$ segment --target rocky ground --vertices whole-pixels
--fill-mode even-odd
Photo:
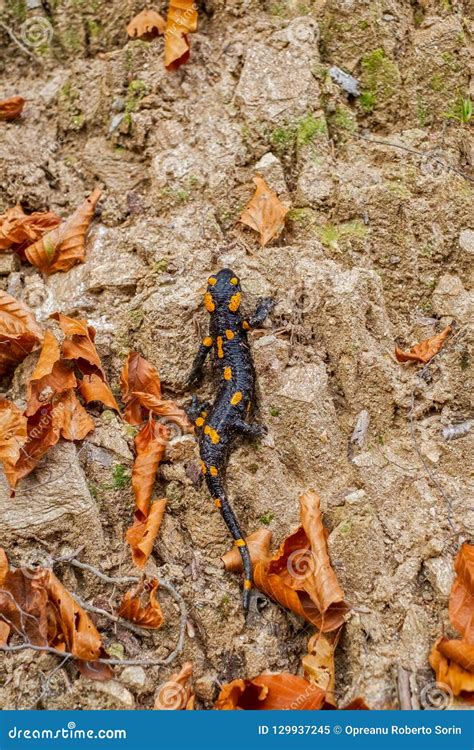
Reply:
[[[311,486],[321,494],[331,559],[353,609],[338,648],[336,686],[341,701],[363,694],[371,708],[398,707],[396,679],[399,666],[411,671],[414,698],[422,701],[434,678],[427,661],[432,642],[447,624],[447,603],[456,551],[474,532],[472,434],[448,443],[441,437],[442,426],[471,417],[469,322],[472,318],[471,277],[474,246],[472,125],[464,103],[474,96],[470,18],[465,5],[457,0],[336,0],[204,0],[189,63],[172,74],[163,69],[163,38],[147,42],[126,40],[125,24],[143,6],[134,0],[62,0],[50,3],[1,2],[0,98],[20,94],[28,100],[21,120],[0,127],[0,212],[20,201],[25,209],[51,209],[65,216],[97,185],[105,191],[89,238],[86,264],[47,279],[8,255],[0,256],[0,286],[26,302],[44,325],[53,310],[87,318],[97,330],[98,348],[114,388],[126,353],[136,348],[159,369],[167,394],[184,404],[190,399],[181,387],[208,318],[200,299],[208,274],[227,264],[240,275],[250,308],[259,295],[273,295],[278,302],[267,328],[250,334],[260,390],[260,417],[269,427],[269,437],[259,444],[244,444],[232,455],[228,475],[229,493],[246,533],[268,523],[277,544],[299,521],[298,493]],[[148,708],[163,683],[186,660],[193,660],[198,707],[211,707],[221,682],[266,671],[296,671],[312,629],[271,602],[245,624],[240,604],[240,577],[224,573],[218,559],[230,545],[225,527],[196,478],[198,458],[193,437],[178,439],[161,469],[156,495],[168,497],[167,513],[148,570],[173,582],[190,610],[185,650],[170,668],[118,667],[113,682],[85,682],[69,664],[45,682],[57,663],[56,657],[26,653],[1,658],[0,703],[4,708]],[[3,479],[0,500],[1,541],[14,565],[45,561],[84,546],[81,559],[118,576],[133,573],[123,536],[131,520],[133,497],[127,473],[132,461],[132,440],[126,425],[110,412],[96,412],[96,431],[80,446],[59,444],[11,500]],[[284,234],[265,249],[236,220],[252,194],[254,174],[260,173],[291,209]],[[146,640],[98,616],[96,621],[112,654],[166,656],[177,640],[178,612],[164,593],[165,626]],[[396,363],[393,349],[428,337],[453,321],[455,332],[421,379],[416,366]],[[88,574],[63,564],[55,571],[83,600],[106,608],[117,604],[119,592]],[[362,96],[349,98],[328,74],[330,66],[339,66],[358,79]],[[21,403],[34,354],[18,370],[6,393]],[[365,409],[371,417],[368,432],[358,445],[349,443],[358,415]],[[29,19],[40,18],[47,32],[41,45],[28,44]]]

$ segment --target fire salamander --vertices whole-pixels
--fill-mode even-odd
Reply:
[[[192,386],[199,382],[206,357],[210,351],[214,351],[216,365],[220,378],[220,382],[214,403],[210,406],[199,402],[196,395],[188,412],[198,430],[201,466],[208,488],[239,550],[242,559],[245,578],[244,582],[243,605],[246,611],[249,605],[252,574],[249,552],[238,522],[228,500],[225,488],[225,474],[230,452],[239,436],[255,438],[266,434],[266,427],[246,421],[254,404],[255,392],[255,373],[247,336],[247,331],[262,324],[274,305],[272,298],[259,299],[254,315],[247,319],[243,318],[240,311],[241,299],[241,288],[239,279],[231,269],[223,269],[208,279],[208,286],[204,298],[205,307],[210,314],[209,334],[203,339],[196,356],[188,380],[188,386]]]

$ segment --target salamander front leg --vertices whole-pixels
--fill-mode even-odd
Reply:
[[[237,420],[233,423],[236,430],[246,437],[253,439],[264,437],[268,431],[266,425],[256,424],[255,423],[249,424],[242,420]]]
[[[246,329],[258,328],[262,325],[277,302],[273,298],[267,297],[269,298],[262,298],[258,300],[254,315],[242,322],[243,328]]]
[[[190,421],[198,427],[202,427],[209,411],[210,407],[209,403],[202,401],[194,394],[191,404],[185,410],[188,417]]]
[[[195,357],[191,371],[186,381],[186,387],[191,387],[199,383],[202,377],[202,371],[206,358],[212,347],[213,341],[211,337],[207,335],[203,340]]]

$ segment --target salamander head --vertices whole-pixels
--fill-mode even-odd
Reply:
[[[226,308],[231,312],[235,312],[239,309],[241,298],[241,293],[240,280],[232,270],[226,268],[221,270],[216,274],[211,275],[208,279],[208,286],[207,291],[204,297],[204,301],[206,308],[209,312],[213,312],[217,307]]]

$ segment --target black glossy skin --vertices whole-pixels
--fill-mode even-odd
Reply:
[[[195,396],[189,414],[198,429],[202,469],[209,490],[239,548],[243,563],[245,578],[243,607],[248,610],[251,582],[251,567],[249,553],[237,520],[227,498],[225,487],[225,473],[230,452],[239,436],[259,437],[266,433],[266,428],[261,425],[251,424],[246,421],[255,399],[255,375],[251,353],[247,339],[247,329],[261,325],[275,303],[269,298],[259,300],[255,314],[247,320],[243,320],[240,310],[240,281],[231,269],[223,269],[208,279],[208,287],[205,297],[205,304],[210,314],[209,336],[205,337],[196,356],[188,381],[189,386],[196,384],[201,378],[203,365],[208,353],[213,350],[216,368],[219,372],[219,386],[214,402],[211,406],[200,403]]]

